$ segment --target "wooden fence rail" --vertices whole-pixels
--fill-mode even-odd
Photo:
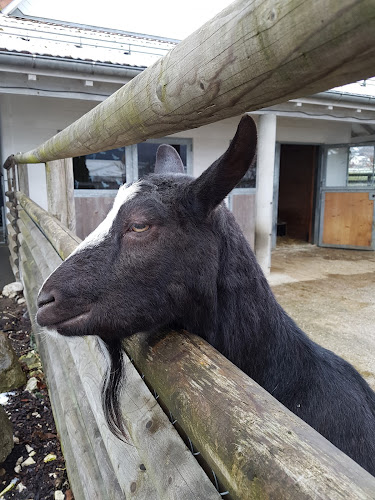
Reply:
[[[375,484],[374,478],[315,431],[288,410],[203,340],[185,332],[171,332],[156,338],[143,333],[124,340],[124,347],[140,372],[144,374],[174,417],[219,479],[229,498],[241,500],[262,498],[279,499],[373,499]],[[66,459],[69,476],[76,499],[109,499],[134,498],[170,499],[216,499],[220,496],[183,442],[131,363],[126,359],[126,385],[121,404],[123,418],[129,435],[127,444],[110,434],[102,412],[99,389],[105,365],[96,337],[84,338],[53,338],[34,323],[41,355],[44,364],[55,417]],[[79,240],[57,220],[35,204],[25,194],[18,192],[18,226],[20,233],[20,268],[30,315],[35,316],[37,292],[42,282],[78,244]]]
[[[73,157],[123,146],[197,127],[295,98],[311,94],[360,79],[372,77],[375,65],[375,4],[373,0],[316,0],[308,2],[300,0],[238,0],[178,45],[170,52],[80,119],[34,150],[15,156],[17,163],[35,163]]]

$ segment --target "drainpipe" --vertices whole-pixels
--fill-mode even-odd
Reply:
[[[84,76],[99,81],[122,83],[125,80],[132,79],[144,70],[144,67],[133,67],[116,64],[108,64],[91,61],[82,61],[72,60],[65,58],[56,58],[48,56],[35,55],[31,54],[11,53],[4,51],[0,51],[0,71],[5,71],[22,73],[35,72],[41,75],[80,79]]]

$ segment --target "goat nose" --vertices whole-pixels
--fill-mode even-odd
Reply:
[[[37,305],[39,308],[56,300],[54,294],[51,292],[41,291],[38,297],[37,301]]]

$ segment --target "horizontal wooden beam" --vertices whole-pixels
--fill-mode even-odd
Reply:
[[[283,406],[267,392],[208,344],[199,337],[183,332],[174,332],[159,335],[143,333],[136,334],[124,341],[125,351],[132,357],[137,368],[151,384],[167,407],[230,493],[231,498],[241,500],[245,498],[306,499],[320,498],[333,500],[345,498],[370,499],[375,490],[375,478],[335,447],[317,432]]]
[[[191,129],[229,117],[256,110],[295,98],[313,94],[343,84],[373,76],[375,64],[375,2],[371,0],[317,0],[311,1],[237,0],[178,45],[170,52],[80,119],[34,150],[14,156],[17,163],[36,163],[77,156],[140,142],[152,137],[160,137],[180,131]]]
[[[54,217],[49,214],[34,202],[28,198],[25,194],[21,192],[16,193],[17,200],[22,207],[40,229],[62,259],[66,259],[81,241],[78,237]]]

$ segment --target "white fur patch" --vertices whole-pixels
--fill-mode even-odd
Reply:
[[[132,199],[139,194],[140,190],[139,181],[129,186],[124,185],[120,187],[118,192],[115,198],[113,206],[109,213],[99,226],[82,241],[69,257],[85,249],[94,247],[100,244],[107,236],[120,209],[124,203]]]

